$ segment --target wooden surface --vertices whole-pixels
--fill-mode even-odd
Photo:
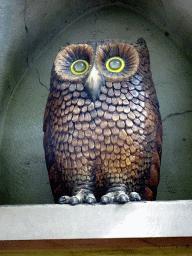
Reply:
[[[67,250],[76,249],[94,249],[98,248],[102,249],[111,248],[147,248],[174,247],[191,248],[192,244],[192,237],[167,237],[163,238],[137,238],[103,239],[69,239],[47,240],[24,240],[0,241],[0,250],[22,250],[26,249],[31,250],[35,250],[39,249],[39,250],[62,249],[69,249]]]
[[[48,240],[38,240],[16,241],[0,241],[0,255],[67,255],[132,255],[175,255],[192,255],[192,237],[177,237],[172,238],[168,237],[169,238],[133,238],[111,239],[82,239]]]

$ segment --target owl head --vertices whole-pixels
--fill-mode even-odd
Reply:
[[[78,83],[83,84],[84,90],[86,90],[89,96],[91,101],[95,102],[99,97],[102,86],[107,82],[122,82],[130,80],[139,70],[141,76],[143,71],[142,64],[145,64],[145,69],[147,63],[142,63],[142,55],[148,55],[147,47],[144,39],[141,38],[137,40],[136,44],[129,44],[122,41],[112,40],[96,41],[92,41],[85,43],[74,44],[64,47],[58,54],[54,63],[52,71],[52,77],[55,77],[61,83],[69,82],[71,84],[76,84]]]

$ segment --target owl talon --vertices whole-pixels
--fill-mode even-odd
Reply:
[[[115,196],[115,192],[110,192],[102,196],[100,201],[101,201],[102,204],[109,204],[114,202]]]
[[[70,197],[68,196],[61,196],[58,201],[58,204],[68,204],[70,200]]]
[[[69,203],[72,205],[75,205],[80,203],[80,199],[75,196],[74,196],[72,197],[71,198]]]
[[[141,199],[140,195],[136,192],[131,192],[130,195],[130,200],[133,201],[141,201]]]
[[[123,204],[129,202],[129,196],[123,191],[118,191],[120,192],[116,192],[115,201],[121,204]]]
[[[100,201],[101,201],[102,204],[108,204],[112,202],[112,199],[106,195],[105,195],[103,196],[102,196]]]
[[[96,203],[96,200],[94,195],[93,194],[89,194],[85,197],[84,202],[88,204],[92,204]]]

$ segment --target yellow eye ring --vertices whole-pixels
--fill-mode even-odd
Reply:
[[[106,68],[111,72],[113,72],[118,73],[122,71],[125,66],[125,63],[123,59],[119,57],[113,57],[109,59],[108,59],[106,63]]]
[[[75,61],[74,61],[71,66],[71,72],[76,75],[81,75],[85,73],[89,69],[89,65],[88,62],[82,59],[80,59]]]

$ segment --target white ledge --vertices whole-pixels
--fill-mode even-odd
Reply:
[[[166,201],[144,202],[132,202],[125,205],[102,205],[98,204],[93,206],[89,205],[79,205],[75,206],[65,205],[34,205],[12,206],[0,206],[0,240],[23,240],[46,239],[79,239],[110,238],[114,238],[165,237],[169,237],[192,236],[192,199],[185,201]]]

